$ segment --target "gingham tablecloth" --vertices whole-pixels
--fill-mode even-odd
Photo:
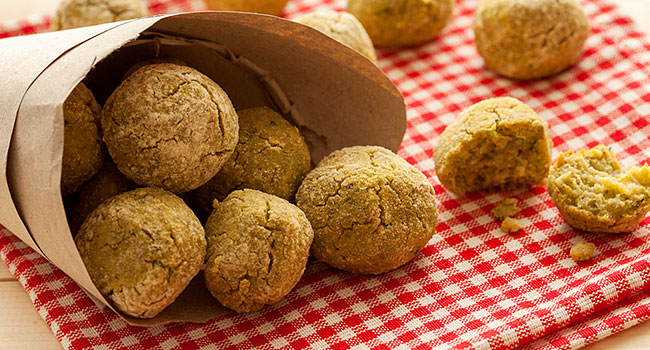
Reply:
[[[360,276],[339,271],[317,262],[310,262],[302,280],[285,299],[254,314],[225,316],[203,324],[178,323],[148,328],[129,326],[111,311],[99,309],[71,279],[5,230],[0,232],[0,256],[28,293],[38,311],[65,349],[98,348],[303,348],[369,348],[386,349],[475,348],[576,349],[650,318],[650,252],[648,218],[633,232],[616,235],[599,235],[576,231],[564,222],[542,186],[518,193],[524,229],[513,235],[504,234],[488,212],[506,196],[502,194],[472,194],[462,197],[453,196],[440,186],[435,175],[431,151],[437,137],[464,107],[490,97],[508,95],[521,99],[548,120],[555,145],[554,153],[602,143],[611,147],[625,166],[650,161],[650,42],[615,6],[603,0],[585,0],[583,4],[593,29],[583,57],[575,67],[553,78],[535,82],[513,82],[486,71],[473,43],[471,24],[477,0],[459,0],[453,20],[438,39],[420,47],[395,51],[379,51],[379,64],[404,94],[408,108],[408,129],[399,154],[424,172],[435,186],[440,214],[438,233],[412,262],[390,273],[379,276]],[[0,25],[0,37],[47,30],[49,16],[39,16]],[[291,0],[286,9],[286,17],[319,9],[344,9],[345,1]],[[579,265],[569,258],[570,246],[583,239],[597,244],[596,258]],[[156,13],[204,9],[200,1],[150,1],[150,8]]]

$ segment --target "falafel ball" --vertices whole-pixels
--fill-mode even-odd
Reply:
[[[198,219],[179,197],[170,192],[156,188],[141,188],[117,195],[104,202],[91,213],[83,224],[75,240],[77,247],[92,280],[100,292],[120,311],[130,316],[140,318],[153,318],[174,301],[203,266],[206,248],[205,232]]]
[[[296,195],[297,204],[305,213],[312,225],[315,236],[311,251],[316,258],[330,265],[353,273],[370,274],[380,274],[397,268],[411,260],[429,240],[435,232],[437,221],[437,211],[433,187],[421,172],[391,151],[379,146],[354,146],[335,151],[321,161],[319,165],[307,175]]]
[[[213,199],[223,200],[231,191],[246,188],[254,189],[280,197],[288,200],[292,200],[301,182],[311,168],[311,157],[306,143],[296,127],[291,124],[276,112],[267,107],[245,109],[239,113],[239,141],[234,152],[216,175],[204,185],[198,188],[195,193],[200,205],[207,213],[211,212]]]
[[[51,23],[51,30],[55,31],[126,20],[149,16],[149,12],[139,0],[62,0],[59,4]]]
[[[99,127],[99,117],[101,108],[95,99],[92,93],[83,83],[79,83],[65,101],[63,105],[64,125],[64,145],[62,163],[61,188],[64,195],[68,195],[78,191],[85,182],[98,172],[104,162],[105,152],[101,139],[101,133]]]
[[[455,0],[348,0],[347,11],[353,15],[363,24],[374,44],[379,47],[400,47],[417,45],[431,40],[439,34],[449,22],[453,14]]]
[[[586,16],[576,0],[482,0],[477,9],[473,26],[476,45],[488,68],[506,77],[523,80],[540,78],[556,74],[577,62],[581,55],[584,42],[590,33],[590,27]]]
[[[191,67],[168,63],[146,65],[135,71],[120,84],[108,99],[102,111],[102,127],[104,131],[104,140],[111,156],[118,168],[125,176],[139,185],[163,188],[176,193],[183,193],[201,186],[216,174],[233,152],[238,140],[238,117],[227,94],[211,79]]]
[[[459,195],[474,191],[500,189],[508,191],[529,187],[536,184],[541,184],[548,174],[550,166],[552,142],[547,122],[530,107],[517,99],[510,97],[498,97],[479,102],[462,111],[459,115],[442,133],[436,142],[434,149],[434,160],[438,177],[445,188]]]
[[[259,310],[264,306],[278,301],[291,291],[304,273],[314,233],[308,220],[300,209],[281,198],[255,190],[246,189],[233,192],[222,202],[217,204],[206,224],[206,233],[208,245],[205,272],[206,285],[214,297],[223,305],[239,313]]]
[[[606,233],[620,233],[634,230],[645,217],[650,210],[650,168],[646,163],[643,167],[631,166],[623,169],[612,150],[602,145],[598,145],[588,150],[582,149],[576,152],[572,151],[561,153],[550,171],[547,188],[553,202],[563,217],[571,226],[586,231]]]
[[[297,22],[311,27],[350,47],[375,62],[377,61],[376,53],[372,42],[368,34],[363,26],[356,17],[351,14],[346,12],[326,11],[320,11],[303,15],[294,19]]]

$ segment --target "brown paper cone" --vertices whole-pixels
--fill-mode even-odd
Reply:
[[[315,163],[336,149],[353,145],[381,145],[396,152],[406,129],[405,107],[401,94],[377,66],[351,49],[308,27],[272,16],[230,12],[200,12],[148,18],[84,28],[0,40],[0,75],[5,79],[0,89],[0,165],[7,176],[0,176],[0,219],[3,225],[65,272],[102,304],[110,306],[93,284],[76,249],[67,221],[60,190],[61,163],[63,147],[63,101],[82,79],[102,104],[120,82],[124,73],[136,62],[157,57],[181,59],[212,78],[228,93],[237,109],[266,105],[275,108],[297,125],[307,140]],[[151,325],[174,321],[204,322],[227,312],[208,294],[200,274],[171,306],[153,319],[143,320],[122,316],[130,324]]]

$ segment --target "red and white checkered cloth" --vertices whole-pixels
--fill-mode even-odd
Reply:
[[[597,235],[574,230],[563,221],[544,188],[539,187],[518,193],[524,229],[513,235],[504,234],[488,212],[506,196],[499,194],[472,194],[459,198],[445,191],[435,177],[432,150],[435,139],[463,108],[488,97],[508,95],[521,99],[548,120],[555,145],[554,156],[563,151],[602,144],[610,146],[626,166],[650,160],[650,40],[635,30],[633,22],[605,0],[586,0],[583,4],[593,29],[583,57],[576,66],[558,76],[538,82],[512,82],[485,70],[474,46],[471,25],[477,0],[460,0],[451,23],[438,39],[416,48],[393,51],[379,50],[379,64],[404,94],[408,108],[408,129],[399,154],[424,172],[435,185],[440,215],[438,233],[414,260],[395,271],[379,276],[359,276],[340,271],[312,261],[299,285],[281,301],[256,313],[221,317],[204,324],[179,323],[145,328],[129,326],[111,311],[99,309],[72,280],[8,232],[0,230],[0,256],[27,291],[36,308],[66,350],[95,347],[163,349],[182,348],[369,348],[388,349],[475,348],[576,349],[650,318],[650,269],[649,218],[633,232],[616,235]],[[0,37],[44,31],[48,26],[48,16],[0,24]],[[344,9],[345,0],[291,0],[287,7],[287,17],[318,9]],[[597,244],[596,258],[579,265],[569,258],[570,246],[583,239]],[[203,9],[200,1],[152,1],[153,13]]]

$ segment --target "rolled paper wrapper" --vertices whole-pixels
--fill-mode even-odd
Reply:
[[[93,284],[78,253],[68,226],[60,189],[61,166],[63,149],[63,102],[82,79],[102,105],[126,72],[134,63],[153,58],[174,58],[182,60],[215,80],[229,95],[236,109],[264,106],[274,108],[297,126],[305,138],[316,163],[332,151],[352,145],[380,145],[397,152],[406,128],[406,112],[403,97],[387,76],[374,64],[353,50],[309,27],[273,16],[234,12],[198,12],[146,18],[62,31],[0,40],[0,74],[5,80],[0,86],[0,195],[0,223],[70,276],[101,304],[111,307]],[[120,314],[129,324],[152,325],[175,321],[203,322],[227,313],[211,296],[199,274],[175,302],[153,319],[135,319]]]

